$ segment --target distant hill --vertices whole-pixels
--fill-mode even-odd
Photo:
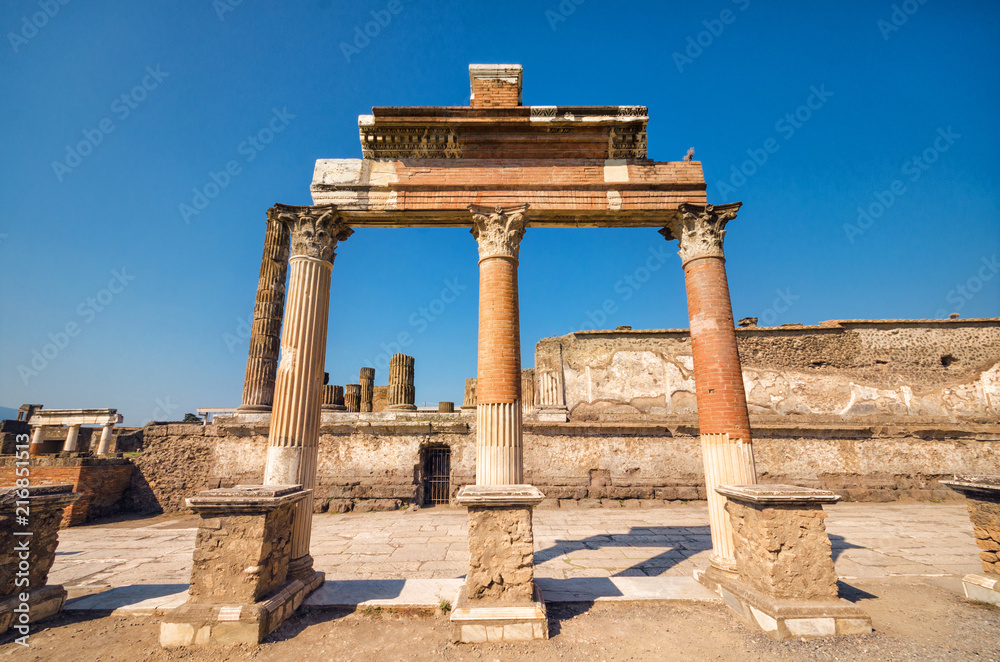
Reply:
[[[0,407],[0,419],[16,419],[18,411],[17,408],[4,407]]]

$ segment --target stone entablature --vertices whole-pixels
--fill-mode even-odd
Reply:
[[[995,420],[1000,411],[1000,318],[941,320],[854,320],[826,322],[816,326],[793,325],[735,329],[750,414],[935,417],[950,419]],[[564,336],[543,339],[536,345],[535,370],[539,380],[545,375],[559,375],[570,419],[634,421],[695,414],[697,410],[689,334],[686,329],[582,331]],[[544,393],[547,385],[539,382],[535,392]]]

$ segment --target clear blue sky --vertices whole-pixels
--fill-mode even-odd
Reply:
[[[274,203],[307,204],[315,159],[361,157],[356,119],[375,105],[468,105],[468,63],[521,63],[526,105],[640,104],[649,106],[649,157],[678,161],[692,145],[704,165],[711,202],[744,201],[725,242],[735,315],[774,324],[844,318],[926,318],[957,311],[964,317],[1000,316],[997,119],[1000,6],[994,2],[906,2],[870,2],[808,3],[749,0],[682,3],[396,1],[374,2],[243,0],[102,3],[11,0],[0,8],[1,152],[0,285],[0,406],[39,402],[51,408],[117,407],[129,425],[181,416],[197,407],[239,405],[247,350],[244,321],[252,314],[267,208]],[[476,373],[477,251],[467,230],[361,230],[339,248],[334,271],[327,363],[333,383],[356,382],[359,367],[373,362],[401,331],[413,336],[418,401],[461,400],[464,380]],[[680,261],[654,230],[579,230],[529,229],[521,250],[520,281],[524,366],[531,367],[537,339],[588,327],[685,328],[687,320]],[[185,224],[179,209],[233,159],[241,166],[204,209]],[[623,279],[639,277],[651,250],[665,253],[665,263],[636,289]],[[346,48],[374,17],[386,23],[357,53]],[[465,290],[443,310],[433,302],[450,282]],[[272,123],[281,129],[268,144],[247,142]],[[603,320],[596,312],[609,299],[615,312]],[[859,206],[875,213],[859,223]]]

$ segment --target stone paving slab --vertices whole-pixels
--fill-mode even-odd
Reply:
[[[597,599],[615,599],[614,589],[630,596],[648,590],[633,582],[671,580],[662,586],[683,586],[672,581],[691,578],[694,570],[707,568],[710,549],[707,509],[703,504],[645,509],[548,509],[534,512],[536,577],[545,590],[563,594],[579,579]],[[448,586],[461,580],[467,569],[466,511],[457,508],[439,507],[428,509],[358,514],[325,514],[314,517],[312,549],[316,568],[327,573],[328,584],[339,586],[344,582],[419,581],[406,591],[417,591],[420,586]],[[944,578],[979,572],[978,553],[964,503],[846,503],[826,507],[837,572],[843,578]],[[99,524],[64,529],[50,579],[75,593],[103,591],[74,603],[97,609],[119,609],[153,600],[140,609],[157,609],[168,596],[148,593],[173,585],[181,595],[189,578],[197,517],[156,518],[146,525],[135,521],[127,528]],[[381,591],[385,585],[371,584]]]

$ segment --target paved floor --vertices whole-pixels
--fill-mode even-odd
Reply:
[[[700,504],[644,509],[537,510],[534,518],[536,574],[553,593],[587,583],[557,581],[607,578],[591,585],[610,593],[643,590],[626,578],[660,578],[660,585],[687,592],[693,569],[707,567],[711,545],[706,507]],[[467,568],[466,517],[463,509],[440,507],[431,509],[362,514],[316,515],[311,546],[316,568],[341,587],[380,587],[376,594],[392,585],[369,580],[441,580],[425,584],[441,591],[463,576]],[[839,576],[843,579],[893,577],[957,577],[979,570],[978,553],[964,503],[935,504],[927,503],[847,504],[829,506],[827,523]],[[115,587],[120,604],[172,605],[188,583],[197,519],[160,517],[153,520],[69,528],[60,532],[60,545],[49,581],[71,588],[71,597]]]

